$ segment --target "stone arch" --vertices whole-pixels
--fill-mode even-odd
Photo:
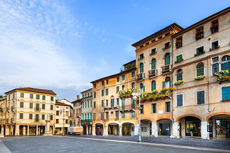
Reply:
[[[214,113],[209,115],[209,116],[206,117],[206,121],[209,121],[210,118],[217,115],[229,115],[230,117],[230,112],[217,112],[219,113]]]
[[[181,118],[191,116],[191,117],[195,117],[201,120],[199,121],[202,121],[202,118],[199,116],[194,114],[186,114],[179,116],[176,120],[177,123]]]
[[[148,118],[141,118],[141,120],[147,120],[153,122],[153,120]]]
[[[167,117],[163,117],[159,118],[155,121],[164,120],[168,120],[172,121],[172,119]]]

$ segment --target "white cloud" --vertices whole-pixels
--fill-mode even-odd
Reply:
[[[108,39],[106,38],[101,41],[103,42],[107,40]]]
[[[93,34],[97,33],[99,30],[99,28],[97,28],[94,32]]]

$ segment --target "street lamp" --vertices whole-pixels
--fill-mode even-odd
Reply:
[[[138,91],[137,93],[133,92],[132,95],[134,100],[138,99],[136,98],[139,97],[139,106],[136,108],[139,109],[139,124],[138,137],[138,142],[141,142],[141,119],[140,116],[142,107],[141,109],[140,105],[140,101],[141,95]]]
[[[60,107],[62,108],[63,118],[63,125],[62,136],[64,136],[64,123],[65,117],[64,119],[64,114],[65,110],[64,112],[65,107],[63,106],[64,107]]]

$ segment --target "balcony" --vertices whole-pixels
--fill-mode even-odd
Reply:
[[[158,70],[157,69],[153,69],[148,71],[149,78],[157,76]]]
[[[84,124],[88,124],[92,123],[92,119],[84,119],[86,120],[81,120],[81,123]]]
[[[194,55],[194,56],[198,56],[204,54],[206,52],[204,51],[200,51],[199,53],[195,54]]]
[[[145,73],[140,73],[138,74],[137,75],[137,80],[139,81],[144,79],[145,75]]]
[[[150,53],[150,56],[154,55],[155,53],[156,55],[156,51],[154,51]]]
[[[39,108],[35,107],[34,110],[35,111],[41,111],[41,108]]]
[[[162,66],[162,73],[170,72],[172,69],[172,65],[171,64],[167,64],[169,65]]]
[[[122,105],[121,109],[119,110],[123,112],[126,111],[134,111],[135,109],[135,104],[130,104],[132,105]]]
[[[164,46],[166,47],[162,49],[165,50],[171,47],[171,45],[167,45],[169,46]]]

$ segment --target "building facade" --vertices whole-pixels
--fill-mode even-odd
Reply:
[[[4,137],[4,133],[5,125],[6,119],[5,121],[6,117],[6,97],[1,97],[0,100],[0,137]]]
[[[93,135],[127,135],[132,136],[137,134],[136,124],[137,122],[136,113],[135,109],[136,109],[134,100],[131,98],[130,94],[126,96],[122,96],[119,93],[132,90],[132,88],[135,88],[136,82],[135,84],[136,76],[136,65],[135,60],[124,65],[124,69],[119,73],[99,79],[92,82],[93,86],[93,106],[92,110],[93,116]]]
[[[5,93],[6,95],[6,103],[5,107],[6,109],[5,115],[6,119],[4,131],[6,136],[7,135],[35,135],[44,134],[46,129],[45,128],[46,123],[45,120],[49,117],[51,121],[50,124],[50,129],[51,133],[53,133],[54,123],[54,119],[55,113],[54,108],[55,104],[56,94],[51,90],[40,89],[27,87],[20,87],[22,88],[17,88],[12,90]]]
[[[81,126],[81,122],[82,112],[81,114],[82,110],[82,99],[79,98],[79,95],[77,95],[77,100],[76,100],[72,102],[73,106],[73,118],[72,122],[74,127],[79,126]]]
[[[175,89],[173,96],[173,110],[174,129],[173,133],[175,137],[196,136],[204,139],[215,138],[230,138],[230,85],[229,80],[230,58],[230,23],[229,25],[230,17],[230,8],[227,8],[190,26],[182,31],[172,36],[173,42],[173,65],[174,69],[173,76],[173,81]]]
[[[58,134],[62,134],[64,130],[64,134],[66,134],[68,130],[68,129],[70,126],[70,119],[72,116],[72,111],[71,113],[73,106],[73,104],[67,100],[66,99],[62,99],[60,100],[56,100],[55,107],[55,113],[56,111],[55,118],[55,132],[53,133]]]
[[[92,99],[93,101],[92,94],[92,88],[89,89],[85,91],[81,92],[82,96],[82,118],[81,123],[83,127],[83,134],[88,135],[92,135]]]

